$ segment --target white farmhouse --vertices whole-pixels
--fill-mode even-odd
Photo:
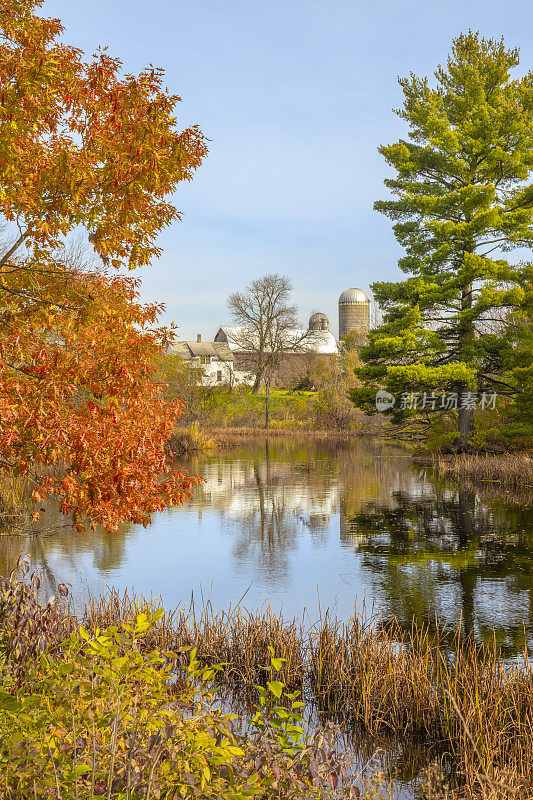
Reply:
[[[170,352],[178,355],[189,367],[198,369],[202,377],[202,384],[208,386],[224,384],[233,385],[235,381],[234,368],[234,356],[227,344],[219,342],[201,342],[200,334],[196,341],[182,341],[174,342],[170,348]]]

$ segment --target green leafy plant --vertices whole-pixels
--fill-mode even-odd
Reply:
[[[305,732],[303,726],[303,717],[299,709],[303,708],[303,703],[297,699],[300,695],[299,691],[288,692],[283,682],[275,678],[275,674],[279,672],[286,658],[275,657],[274,648],[269,645],[270,665],[262,668],[267,674],[266,687],[256,685],[256,689],[259,694],[259,706],[252,720],[253,725],[261,732],[273,732],[276,740],[284,752],[293,756],[305,750]]]
[[[185,648],[180,652],[143,651],[141,640],[161,620],[163,610],[139,613],[133,622],[95,630],[92,636],[83,626],[70,633],[59,649],[50,647],[26,665],[24,685],[18,685],[4,663],[0,698],[0,784],[2,796],[8,800],[23,798],[92,799],[96,796],[126,800],[158,798],[223,798],[229,800],[252,798],[286,798],[323,797],[337,789],[341,768],[345,776],[345,789],[349,795],[352,785],[345,765],[338,762],[331,729],[319,739],[306,737],[295,693],[290,694],[272,672],[282,665],[272,652],[266,691],[260,686],[259,706],[252,722],[242,728],[236,724],[236,716],[217,708],[210,686],[219,666],[201,666],[194,648]],[[283,699],[292,703],[287,711]]]

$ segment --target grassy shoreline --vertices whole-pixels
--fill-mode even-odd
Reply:
[[[220,446],[231,446],[232,442],[238,442],[250,439],[279,438],[299,436],[303,438],[314,440],[331,440],[348,441],[353,439],[368,438],[373,435],[359,430],[332,430],[309,428],[295,426],[288,428],[264,428],[243,426],[239,427],[230,427],[213,427],[204,429],[214,440]]]
[[[262,440],[266,438],[278,439],[299,437],[315,441],[331,441],[346,442],[362,439],[375,438],[375,433],[356,430],[330,430],[298,427],[284,428],[241,427],[199,426],[194,424],[186,428],[177,428],[170,443],[170,449],[178,456],[195,452],[211,452],[234,448],[247,441]]]
[[[425,796],[450,800],[529,797],[533,794],[533,671],[527,649],[517,661],[504,662],[495,643],[479,644],[462,633],[415,623],[406,631],[393,619],[365,619],[363,607],[346,623],[327,615],[313,624],[283,617],[266,608],[250,613],[239,607],[215,614],[209,605],[199,613],[181,608],[174,612],[157,609],[157,603],[114,591],[91,602],[79,615],[59,603],[38,603],[38,582],[32,577],[3,582],[0,594],[0,660],[3,692],[0,696],[0,759],[11,766],[7,797],[19,797],[20,780],[31,781],[45,763],[51,780],[59,778],[73,789],[72,757],[77,757],[76,741],[97,742],[96,766],[87,768],[112,797],[122,797],[131,738],[132,709],[140,708],[145,719],[140,749],[143,753],[143,790],[128,797],[146,797],[146,783],[162,777],[155,769],[151,744],[166,730],[163,749],[166,754],[172,737],[185,735],[191,746],[203,748],[206,730],[216,729],[228,745],[237,747],[247,765],[241,777],[249,778],[249,767],[265,757],[296,771],[279,792],[260,792],[260,798],[301,798],[290,791],[299,762],[283,762],[286,754],[275,745],[280,723],[298,691],[323,720],[332,717],[376,739],[433,752],[433,774],[444,768],[451,786],[431,784]],[[224,688],[238,698],[278,693],[270,750],[264,753],[264,729],[251,744],[218,723],[205,703],[192,728],[178,710],[201,701],[189,679],[187,692],[174,680],[184,665],[190,677]],[[200,796],[238,800],[232,793],[219,795],[226,773],[212,769],[213,789]],[[189,757],[186,749],[168,759],[173,781],[180,781],[180,759]],[[62,744],[55,754],[40,730],[62,731]],[[89,728],[95,713],[102,716],[97,733]],[[313,782],[301,787],[306,797],[315,797]],[[77,790],[57,797],[93,797]],[[264,781],[277,780],[267,768]],[[231,769],[243,768],[239,755]],[[79,694],[80,685],[88,687],[89,693]],[[203,760],[194,781],[201,779]],[[89,788],[85,778],[78,787]]]
[[[293,426],[285,428],[271,428],[244,426],[200,426],[194,424],[188,427],[176,429],[173,448],[178,455],[193,452],[209,452],[237,447],[244,442],[268,438],[278,439],[299,437],[313,441],[345,442],[378,439],[389,442],[391,437],[377,434],[374,428],[361,428],[347,430],[337,429],[323,429]],[[430,467],[442,477],[486,486],[492,484],[520,491],[533,489],[533,457],[529,451],[520,451],[501,454],[473,454],[450,455],[434,454],[430,456],[411,455],[414,463]]]
[[[246,694],[265,679],[261,667],[271,647],[284,660],[279,677],[288,688],[302,690],[304,699],[322,714],[336,716],[368,735],[382,740],[407,742],[445,755],[449,776],[454,776],[455,789],[445,796],[459,798],[532,796],[533,782],[530,766],[533,761],[533,675],[527,650],[517,662],[503,662],[495,644],[479,645],[460,631],[432,630],[427,625],[414,625],[407,632],[394,620],[366,620],[357,614],[346,623],[327,616],[310,627],[297,620],[285,620],[267,608],[251,614],[238,608],[216,614],[207,607],[200,615],[184,610],[165,614],[153,632],[151,646],[176,648],[194,645],[199,661],[205,665],[224,664],[218,679],[228,688]],[[138,604],[137,599],[112,593],[87,607],[84,620],[89,630],[127,623]],[[496,785],[500,794],[492,794]]]
[[[432,458],[431,465],[440,476],[458,481],[468,481],[481,484],[495,484],[512,489],[533,489],[533,458],[529,452],[518,452],[499,455],[477,455],[465,454],[453,457],[448,457],[437,455]]]

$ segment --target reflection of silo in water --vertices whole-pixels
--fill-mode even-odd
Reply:
[[[341,511],[339,519],[340,525],[340,542],[348,542],[350,539],[350,535],[351,531],[350,526],[350,522],[345,514]]]
[[[353,331],[355,331],[362,336],[366,336],[370,328],[370,301],[365,292],[360,289],[354,288],[349,288],[340,295],[338,303],[339,323],[339,339],[343,338]]]

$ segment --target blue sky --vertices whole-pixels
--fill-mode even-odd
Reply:
[[[244,287],[249,280],[272,271],[290,276],[302,320],[316,307],[326,312],[337,334],[337,297],[343,289],[354,285],[367,290],[372,281],[393,279],[400,275],[396,262],[400,254],[388,220],[372,210],[373,201],[384,196],[385,165],[376,147],[405,135],[405,124],[391,112],[403,99],[396,77],[412,72],[425,76],[446,59],[453,36],[470,28],[521,48],[521,72],[533,68],[533,4],[527,0],[401,0],[328,0],[269,0],[196,0],[188,3],[165,0],[150,3],[133,0],[92,0],[81,4],[70,0],[45,0],[43,13],[63,20],[66,41],[92,54],[98,45],[108,45],[111,55],[122,58],[126,70],[134,73],[150,63],[164,68],[166,85],[181,96],[179,126],[198,123],[210,141],[210,153],[193,182],[180,188],[173,199],[184,218],[161,236],[162,257],[143,273],[143,299],[166,302],[165,321],[176,321],[182,339],[192,338],[198,332],[210,339],[227,316],[225,302],[229,292]]]

